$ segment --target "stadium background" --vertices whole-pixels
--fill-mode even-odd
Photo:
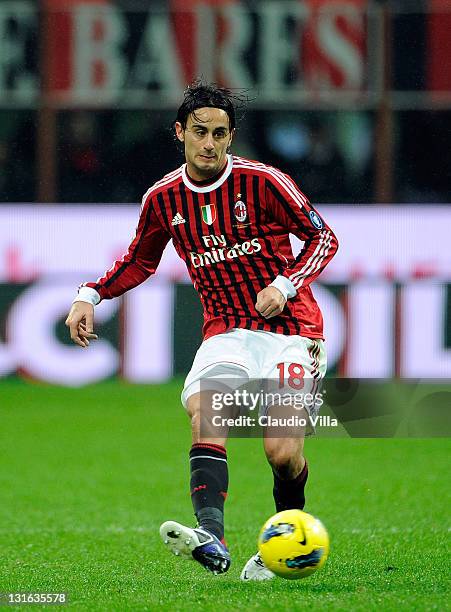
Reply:
[[[0,591],[63,588],[80,608],[136,609],[209,607],[220,592],[192,569],[179,575],[178,587],[166,577],[177,567],[165,558],[163,571],[154,564],[161,551],[154,533],[159,521],[174,515],[186,486],[185,459],[189,431],[177,399],[180,385],[201,338],[201,309],[182,265],[168,246],[158,275],[120,300],[101,304],[96,312],[100,340],[85,352],[69,344],[63,322],[78,283],[98,276],[125,250],[135,228],[141,196],[154,181],[183,161],[170,128],[184,86],[198,75],[248,92],[250,102],[241,120],[233,149],[238,154],[270,163],[291,174],[336,231],[342,248],[315,288],[325,315],[332,374],[357,378],[393,379],[439,379],[442,409],[447,410],[451,361],[450,133],[451,123],[451,3],[447,0],[371,0],[206,1],[10,0],[0,3],[0,387],[5,458],[1,533],[6,569]],[[388,608],[404,600],[407,607],[438,606],[446,591],[440,573],[420,576],[413,524],[416,520],[433,548],[431,565],[441,565],[447,528],[441,474],[449,445],[447,439],[351,441],[342,430],[341,439],[312,441],[311,453],[317,472],[311,485],[312,509],[323,517],[337,546],[326,577],[303,587],[303,603],[350,607],[377,601]],[[271,511],[268,474],[246,445],[233,440],[235,459],[230,517],[232,544],[244,560],[251,553],[257,527]],[[255,604],[296,609],[295,589],[281,585],[253,594]],[[231,572],[230,605],[253,607]],[[345,562],[351,520],[354,527],[354,558],[365,555],[365,569]],[[387,498],[368,499],[366,483],[386,492],[382,472],[390,473]],[[340,490],[340,468],[353,473],[351,500]],[[378,555],[394,544],[396,560],[378,569]],[[192,579],[211,589],[209,600],[190,592]],[[243,518],[247,495],[262,503]],[[418,475],[422,453],[430,459],[430,473]],[[130,543],[147,562],[141,575]],[[448,416],[441,414],[441,435],[449,434]],[[330,467],[330,455],[343,457],[341,466]],[[383,517],[396,506],[386,533]],[[252,470],[261,470],[262,482],[252,482]],[[191,521],[188,497],[181,513]],[[350,571],[341,590],[343,563]],[[169,492],[163,483],[170,473],[173,481]],[[391,566],[406,570],[393,579]],[[376,533],[381,549],[368,544]],[[427,516],[417,516],[430,502]],[[172,452],[162,442],[170,438]],[[247,547],[236,540],[248,537]]]

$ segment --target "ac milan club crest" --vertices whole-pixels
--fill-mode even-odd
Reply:
[[[216,219],[216,208],[215,204],[210,204],[206,205],[203,205],[201,208],[202,218],[203,222],[209,225],[213,224]]]
[[[247,216],[247,209],[245,203],[240,199],[238,199],[235,204],[234,207],[234,213],[237,220],[241,223],[242,223],[246,220]],[[241,193],[237,193],[237,198],[241,198]]]

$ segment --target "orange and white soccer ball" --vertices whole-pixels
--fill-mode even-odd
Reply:
[[[327,559],[329,551],[329,536],[323,524],[316,518],[309,514],[297,509],[291,509],[277,513],[266,521],[260,532],[258,540],[258,548],[262,559],[266,567],[280,577],[288,579],[297,579],[306,577],[323,567]]]

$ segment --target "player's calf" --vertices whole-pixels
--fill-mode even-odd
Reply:
[[[305,505],[305,487],[308,476],[308,466],[306,461],[303,456],[304,436],[288,438],[274,438],[267,435],[264,441],[265,452],[272,469],[274,478],[273,495],[277,511],[296,508],[302,510]]]

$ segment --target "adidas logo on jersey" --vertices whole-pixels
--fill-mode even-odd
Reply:
[[[172,220],[171,224],[173,226],[185,223],[186,221],[178,211],[177,213]]]

